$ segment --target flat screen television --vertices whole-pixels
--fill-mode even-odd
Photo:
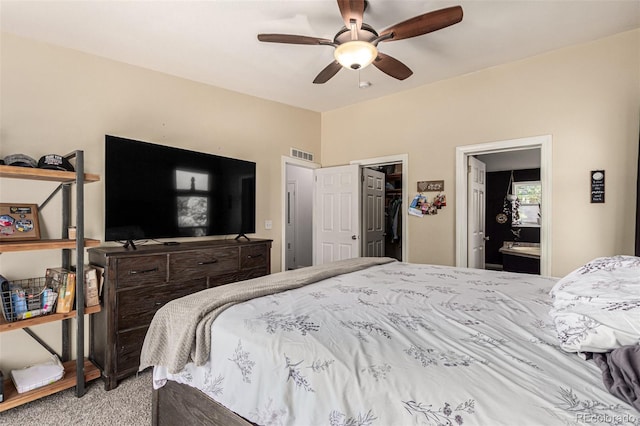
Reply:
[[[252,162],[107,135],[105,139],[105,241],[129,241],[145,239],[210,236],[218,235],[242,235],[255,232],[255,198],[256,164]]]

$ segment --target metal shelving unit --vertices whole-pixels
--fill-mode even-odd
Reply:
[[[8,178],[59,182],[60,184],[39,207],[40,211],[60,191],[62,198],[62,239],[56,239],[32,241],[16,241],[0,242],[0,253],[23,251],[58,249],[62,250],[62,267],[70,269],[72,265],[72,252],[75,248],[76,288],[76,310],[66,314],[50,314],[25,320],[7,322],[0,318],[0,333],[21,329],[25,331],[46,349],[60,357],[65,368],[65,376],[61,380],[40,388],[19,395],[10,380],[5,380],[4,402],[0,403],[0,412],[60,391],[75,386],[77,398],[85,395],[85,383],[100,377],[100,370],[84,356],[84,315],[99,312],[100,306],[84,309],[84,248],[98,246],[99,240],[84,239],[84,184],[101,180],[98,175],[84,173],[84,153],[79,149],[65,156],[68,160],[75,158],[75,172],[71,172],[0,165],[0,178]],[[29,327],[62,320],[62,354],[58,354],[36,335]],[[75,186],[76,209],[75,213],[76,239],[68,239],[68,228],[71,224],[72,202],[72,186]],[[77,322],[75,341],[76,345],[76,360],[71,360],[71,321],[75,317]]]

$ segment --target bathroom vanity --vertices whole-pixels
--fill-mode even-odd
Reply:
[[[540,244],[538,243],[519,242],[505,241],[499,251],[503,256],[503,270],[511,272],[516,272],[534,274],[540,274]]]

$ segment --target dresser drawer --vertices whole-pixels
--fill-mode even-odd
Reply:
[[[242,272],[240,271],[234,271],[236,272],[225,274],[220,274],[213,276],[208,276],[208,288],[216,287],[222,285],[244,280],[244,278],[241,278]]]
[[[248,280],[251,279],[261,277],[269,274],[268,273],[266,266],[263,268],[254,268],[249,270],[245,270],[241,271],[238,275],[238,281]]]
[[[210,276],[237,271],[239,263],[238,260],[238,249],[234,247],[223,247],[225,248],[207,249],[178,253],[172,253],[169,260],[170,276],[172,281],[179,281]]]
[[[116,340],[117,366],[118,371],[122,371],[139,367],[140,355],[144,340],[148,327],[144,327],[128,331],[119,333]]]
[[[206,289],[206,277],[201,279],[155,286],[151,286],[144,288],[135,288],[119,291],[117,295],[117,330],[125,330],[130,328],[149,325],[157,310],[165,304],[174,299],[202,290]]]
[[[257,268],[259,267],[266,268],[268,259],[267,254],[266,247],[263,245],[257,245],[253,246],[244,246],[240,248],[240,268],[243,269]]]
[[[153,256],[141,256],[118,259],[116,272],[117,278],[116,282],[118,288],[141,286],[149,284],[159,284],[167,281],[167,255],[155,255]]]

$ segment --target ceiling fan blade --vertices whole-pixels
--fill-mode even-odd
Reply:
[[[335,75],[343,67],[335,60],[322,70],[316,77],[313,82],[315,84],[321,84],[325,83]]]
[[[313,37],[297,35],[279,34],[258,34],[258,40],[263,42],[284,43],[291,44],[314,45],[331,45],[334,43],[330,40]]]
[[[378,52],[378,56],[376,58],[373,62],[373,65],[386,74],[399,80],[403,80],[407,78],[413,74],[412,70],[407,67],[406,65],[394,58],[388,55]]]
[[[360,29],[362,25],[363,16],[365,8],[365,0],[338,0],[338,5],[346,27],[349,28],[351,27],[350,22],[352,19],[356,21],[356,29]]]
[[[385,41],[395,41],[418,36],[432,32],[460,22],[463,17],[463,11],[461,6],[455,6],[430,12],[414,17],[390,27],[384,30],[380,35],[380,37],[393,33],[393,37],[382,40]]]

